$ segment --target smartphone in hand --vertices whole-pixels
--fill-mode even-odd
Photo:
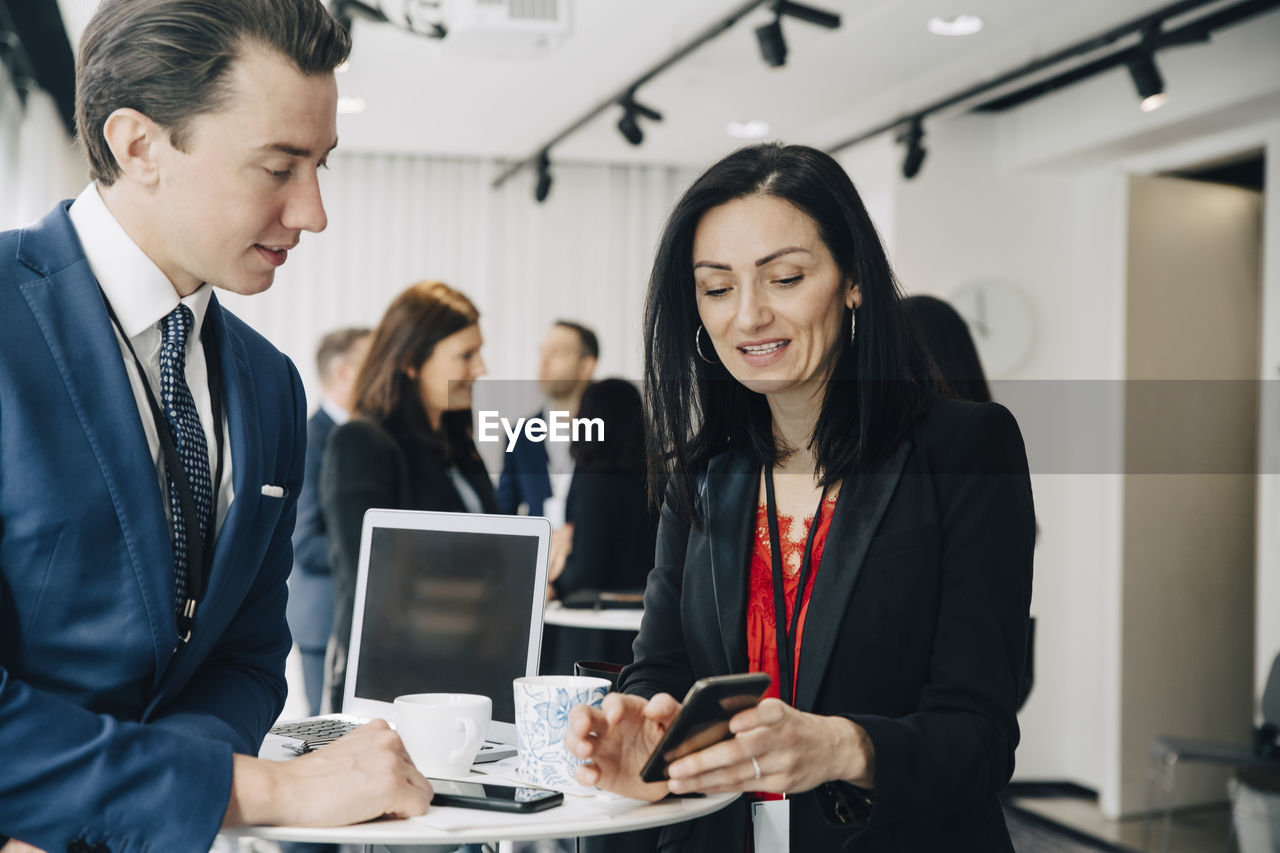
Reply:
[[[710,677],[698,680],[689,691],[675,719],[641,770],[641,779],[648,783],[666,780],[668,765],[684,756],[731,737],[729,722],[734,715],[757,704],[771,683],[771,677],[766,673],[743,673],[731,675]]]

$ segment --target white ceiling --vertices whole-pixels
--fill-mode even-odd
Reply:
[[[621,110],[611,109],[553,149],[553,159],[702,164],[741,144],[724,131],[730,120],[763,119],[771,125],[771,138],[827,146],[901,114],[1167,4],[1165,0],[808,0],[809,4],[841,13],[843,25],[833,32],[793,19],[783,20],[789,53],[786,67],[770,69],[761,61],[753,28],[772,19],[760,9],[641,89],[637,99],[663,113],[663,123],[641,122],[646,137],[639,148],[628,145],[614,127]],[[339,117],[343,151],[397,151],[473,157],[521,158],[713,22],[743,4],[738,0],[573,0],[573,34],[558,50],[534,59],[502,60],[460,54],[448,45],[382,24],[356,20],[350,69],[339,77],[340,93],[365,99],[365,112]],[[976,36],[952,38],[931,35],[924,26],[932,15],[979,14],[987,24]],[[74,44],[95,0],[58,0]]]

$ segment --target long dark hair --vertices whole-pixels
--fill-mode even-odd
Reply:
[[[471,433],[472,416],[469,411],[444,412],[439,432],[431,428],[416,382],[407,372],[419,368],[431,355],[438,342],[478,322],[480,313],[465,295],[440,281],[421,281],[410,286],[392,302],[374,331],[369,350],[355,383],[355,412],[379,423],[405,431],[437,452],[447,463],[477,455]]]
[[[694,347],[699,326],[691,252],[696,230],[705,212],[735,199],[765,194],[788,202],[811,218],[845,280],[860,285],[862,301],[857,311],[857,335],[851,347],[845,334],[825,395],[812,442],[823,485],[871,469],[894,449],[935,394],[932,372],[901,306],[901,294],[876,231],[855,188],[843,169],[828,155],[810,147],[772,143],[742,148],[710,167],[679,199],[661,236],[648,289],[645,322],[645,392],[651,435],[649,455],[651,493],[656,501],[665,487],[680,515],[698,526],[702,523],[694,498],[696,472],[710,457],[732,446],[764,465],[781,459],[766,399],[735,381],[721,363],[704,363]],[[845,311],[842,328],[848,329],[851,317]]]
[[[992,402],[992,397],[975,344],[967,324],[955,308],[943,300],[927,295],[919,295],[906,298],[903,303],[918,326],[920,335],[937,369],[938,377],[945,393],[958,399],[976,402]]]
[[[622,379],[610,378],[589,385],[582,395],[577,417],[581,419],[600,419],[605,425],[603,440],[586,440],[587,431],[580,432],[579,439],[572,442],[570,450],[577,472],[643,473],[645,468],[645,451],[643,405],[640,393],[632,383]]]

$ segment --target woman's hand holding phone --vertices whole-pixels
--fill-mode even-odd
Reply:
[[[674,761],[668,769],[672,793],[716,793],[754,791],[795,794],[810,790],[825,782],[841,779],[871,790],[874,786],[874,750],[864,730],[846,718],[801,712],[773,697],[734,715],[729,724],[733,737]]]
[[[621,795],[649,801],[660,800],[669,793],[668,782],[644,783],[640,777],[640,771],[680,710],[680,705],[670,694],[660,693],[647,701],[641,697],[614,692],[606,695],[601,707],[579,706],[571,712],[565,744],[573,755],[592,762],[578,768],[576,775],[579,783],[596,786]]]

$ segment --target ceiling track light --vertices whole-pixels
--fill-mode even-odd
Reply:
[[[1135,87],[1141,100],[1140,107],[1143,112],[1150,112],[1164,105],[1167,101],[1163,79],[1155,63],[1154,53],[1140,50],[1127,60],[1127,66]]]
[[[534,194],[535,202],[544,203],[549,194],[553,180],[550,171],[549,151],[545,149],[539,155],[537,163],[537,176]]]
[[[1145,112],[1152,112],[1167,103],[1164,82],[1155,62],[1155,47],[1159,43],[1161,35],[1159,24],[1143,30],[1141,42],[1130,54],[1126,60],[1126,64],[1135,87],[1141,100],[1140,109]]]
[[[909,180],[915,178],[922,166],[927,152],[922,143],[924,132],[922,123],[923,115],[915,117],[911,120],[907,130],[898,136],[898,142],[906,142],[906,151],[902,166],[902,173],[904,178]]]
[[[782,29],[781,22],[784,16],[792,17],[828,29],[834,29],[840,27],[841,19],[838,14],[786,0],[777,0],[772,6],[775,16],[773,21],[755,29],[763,61],[771,67],[784,67],[788,50]]]
[[[770,67],[781,67],[785,65],[787,47],[781,26],[781,17],[779,13],[772,22],[756,28],[756,34],[763,61]]]
[[[782,16],[789,16],[826,28],[838,28],[841,19],[839,15],[787,0],[740,0],[733,8],[663,56],[636,76],[591,106],[583,113],[534,147],[529,155],[509,163],[492,181],[492,186],[497,189],[521,171],[538,169],[541,156],[565,139],[589,124],[601,114],[623,105],[624,113],[618,129],[630,141],[632,137],[643,138],[638,117],[649,117],[642,110],[627,115],[624,102],[627,97],[668,69],[726,32],[736,24],[765,8],[773,12],[778,36],[774,43],[780,45],[781,28],[779,23]],[[385,4],[391,0],[363,0]]]
[[[618,130],[631,145],[638,146],[643,142],[643,131],[637,120],[640,116],[656,122],[662,121],[662,114],[645,105],[638,103],[634,98],[634,90],[627,93],[618,103],[623,108],[624,112],[617,124]]]

